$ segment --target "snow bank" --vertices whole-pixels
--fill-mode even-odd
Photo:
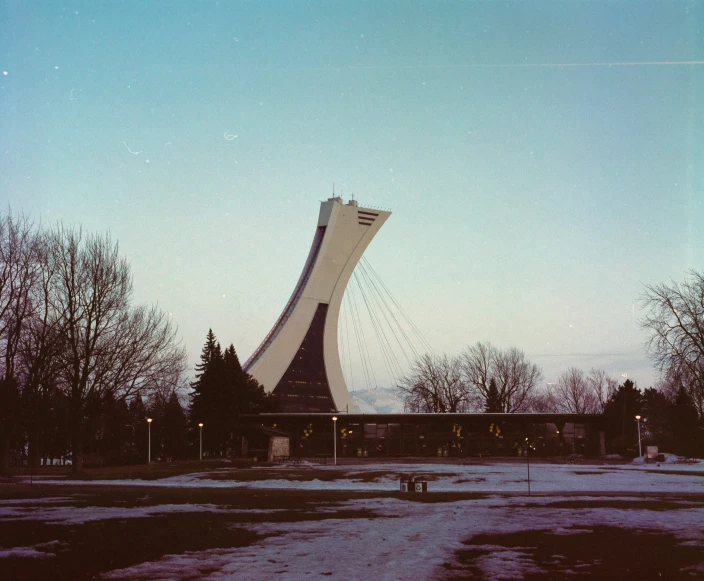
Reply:
[[[668,453],[663,453],[664,460],[657,462],[646,462],[645,456],[633,458],[632,465],[645,465],[648,467],[658,466],[662,464],[666,464],[670,465],[674,464],[685,469],[700,470],[704,470],[704,461],[697,459],[688,459],[684,457]]]

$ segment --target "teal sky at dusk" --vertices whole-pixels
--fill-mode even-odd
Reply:
[[[455,353],[478,340],[522,348],[552,382],[569,366],[604,368],[620,380],[623,372],[645,388],[657,379],[644,352],[638,300],[643,284],[685,279],[688,269],[704,269],[704,3],[691,1],[395,2],[25,2],[0,0],[0,202],[46,223],[79,223],[88,231],[110,231],[133,266],[136,300],[159,303],[176,320],[194,364],[210,326],[223,343],[233,342],[244,361],[277,319],[297,280],[315,231],[319,202],[335,193],[394,212],[365,255],[437,352]],[[373,359],[380,360],[379,348],[369,341]]]

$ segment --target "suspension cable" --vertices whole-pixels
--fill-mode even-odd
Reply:
[[[412,330],[425,349],[434,354],[437,354],[430,344],[418,328],[398,302],[394,296],[369,262],[362,256],[361,261],[369,270],[375,279],[384,290],[401,315]]]
[[[343,369],[350,381],[350,387],[354,388],[353,361],[352,346],[355,342],[361,363],[363,380],[369,388],[378,388],[375,372],[370,356],[360,309],[362,302],[367,315],[364,323],[371,324],[372,330],[380,349],[385,370],[392,385],[398,385],[400,379],[404,374],[400,359],[411,365],[419,356],[419,350],[436,354],[432,347],[367,260],[363,256],[352,275],[354,282],[350,284],[343,298],[343,321],[345,328],[338,331],[338,340],[341,346],[341,356]],[[350,325],[354,335],[354,341],[350,336]],[[362,295],[358,302],[358,293]]]
[[[357,342],[358,350],[361,360],[363,373],[368,389],[372,387],[370,372],[370,367],[368,361],[368,355],[366,352],[366,343],[356,302],[355,292],[353,287],[350,287],[350,301],[353,326],[355,335]]]
[[[373,329],[380,347],[390,380],[394,380],[396,375],[394,365],[398,368],[398,362],[389,342],[373,303],[367,297],[364,286],[362,285],[363,279],[355,271],[354,275],[355,281],[361,293],[371,321]]]
[[[376,322],[388,354],[389,366],[392,368],[391,377],[394,381],[403,374],[400,363],[392,344],[388,338],[384,326],[384,322],[404,355],[408,361],[408,355],[407,355],[393,325],[391,323],[388,316],[388,309],[383,306],[376,288],[371,282],[366,272],[363,268],[359,271],[369,287],[371,299],[371,315]],[[381,311],[381,317],[378,315]]]
[[[360,264],[361,268],[360,271],[366,276],[370,286],[374,291],[373,295],[378,303],[383,303],[383,308],[380,304],[379,307],[401,351],[408,362],[412,363],[411,359],[405,349],[395,329],[398,329],[404,339],[406,344],[415,357],[419,356],[415,347],[408,337],[405,331],[394,313],[391,309],[375,283],[364,266]],[[394,326],[389,320],[389,314],[394,322]]]

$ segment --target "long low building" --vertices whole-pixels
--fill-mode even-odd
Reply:
[[[606,453],[602,415],[568,414],[522,413],[389,414],[279,413],[255,415],[245,415],[240,418],[243,425],[274,428],[290,434],[291,456],[304,457],[318,457],[331,456],[336,451],[337,457],[455,457],[478,456],[520,456],[525,454],[525,446],[530,444],[530,453],[542,456],[557,456],[577,453],[592,456]]]

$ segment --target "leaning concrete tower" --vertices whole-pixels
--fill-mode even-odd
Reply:
[[[322,412],[355,411],[343,377],[338,347],[338,321],[342,299],[348,282],[364,251],[389,216],[391,212],[361,207],[353,200],[344,205],[341,197],[333,197],[321,203],[317,227],[310,251],[297,284],[285,308],[269,333],[244,365],[244,369],[262,384],[268,392],[274,392],[279,398],[282,412]]]

